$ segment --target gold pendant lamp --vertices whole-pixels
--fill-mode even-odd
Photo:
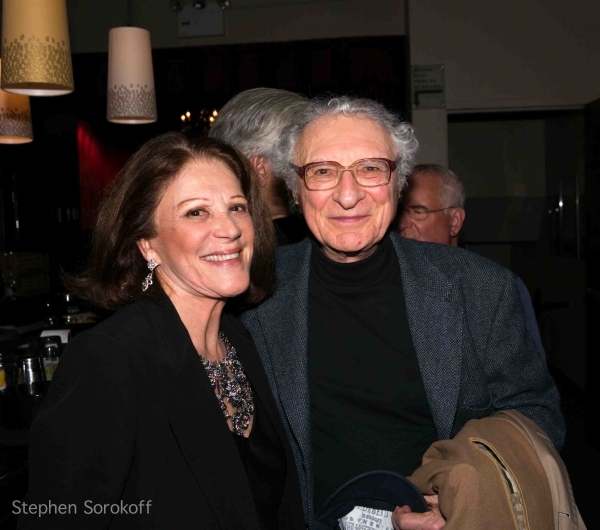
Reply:
[[[1,53],[3,64],[1,87],[5,91],[28,96],[55,96],[71,93],[74,88],[67,17],[66,0],[3,0],[2,13],[2,49]]]
[[[29,96],[20,95],[7,92],[0,89],[0,144],[19,144],[28,143],[33,140],[33,136]],[[1,76],[2,65],[0,60],[0,74]]]

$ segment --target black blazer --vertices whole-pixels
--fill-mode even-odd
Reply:
[[[153,302],[142,300],[120,310],[106,321],[74,338],[64,352],[43,405],[32,425],[30,435],[30,483],[26,503],[48,506],[36,509],[57,512],[62,503],[70,514],[19,517],[19,528],[109,528],[146,528],[259,529],[255,506],[243,464],[198,355],[178,314],[170,301]],[[286,461],[286,481],[278,516],[281,529],[304,528],[298,479],[292,454],[262,366],[248,332],[234,317],[223,314],[221,328],[234,346],[265,414],[269,417],[285,449]]]

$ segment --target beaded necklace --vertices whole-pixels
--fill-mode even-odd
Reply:
[[[209,378],[211,385],[215,391],[220,407],[226,419],[231,421],[233,431],[236,435],[243,436],[249,424],[254,411],[254,402],[252,389],[242,366],[238,358],[234,347],[223,333],[219,330],[219,337],[226,349],[226,355],[223,361],[209,361],[200,356],[203,365]],[[225,402],[226,400],[236,411],[230,415]]]

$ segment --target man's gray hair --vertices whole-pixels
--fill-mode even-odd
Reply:
[[[267,158],[272,165],[283,129],[288,125],[294,116],[308,104],[308,97],[282,89],[260,87],[244,91],[236,95],[223,106],[209,132],[209,136],[223,140],[234,146],[248,158],[254,155],[261,155]]]
[[[278,153],[278,158],[270,162],[275,165],[277,175],[284,178],[291,191],[296,192],[297,174],[290,165],[294,160],[295,150],[298,139],[305,128],[315,121],[323,117],[341,115],[371,120],[383,127],[390,135],[396,150],[395,156],[398,161],[397,171],[399,192],[405,187],[407,175],[411,172],[418,144],[414,134],[413,128],[409,123],[401,121],[400,117],[387,109],[382,105],[372,100],[347,96],[332,98],[315,98],[297,115],[292,123],[284,129]]]
[[[454,207],[459,207],[463,208],[466,200],[466,194],[464,186],[456,174],[451,170],[443,166],[436,164],[419,164],[414,167],[410,178],[420,174],[433,174],[441,179],[442,185],[440,192],[440,200],[445,208]]]

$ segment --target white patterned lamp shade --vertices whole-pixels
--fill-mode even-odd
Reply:
[[[109,30],[109,49],[107,103],[107,121],[126,124],[138,124],[151,123],[157,121],[157,114],[153,70],[150,34],[147,30],[134,27],[120,27]]]
[[[2,0],[2,55],[4,66],[1,83],[3,90],[23,95],[34,96],[52,96],[68,94],[73,91],[74,87],[67,17],[66,0]]]
[[[7,92],[0,89],[0,144],[19,144],[32,142],[33,138],[29,96],[20,95]],[[3,66],[0,61],[0,73]]]

